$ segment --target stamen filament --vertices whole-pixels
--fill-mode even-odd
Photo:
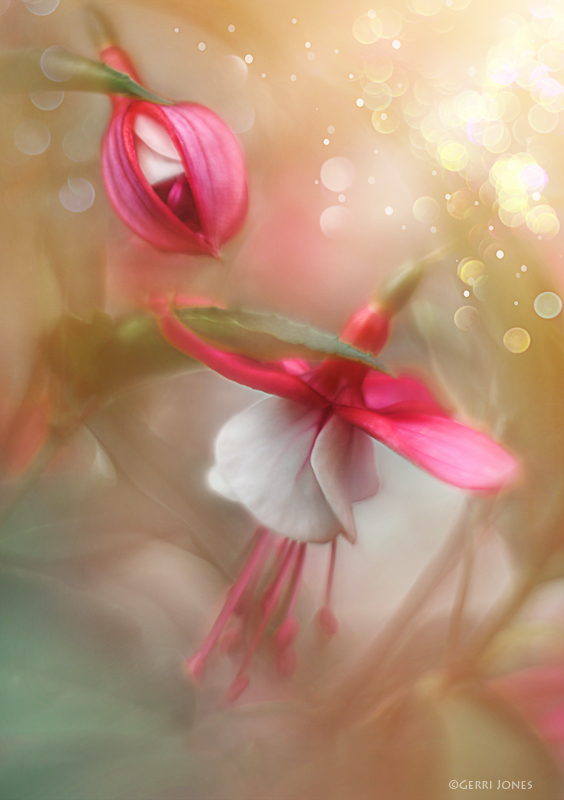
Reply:
[[[290,582],[290,594],[285,616],[283,621],[279,626],[275,636],[275,643],[281,653],[289,649],[297,637],[299,632],[299,624],[294,615],[295,608],[297,603],[302,573],[305,560],[307,542],[301,542],[298,546],[294,563],[294,567]],[[288,666],[283,669],[284,674],[289,674],[288,670]],[[280,656],[278,660],[279,668],[280,666]]]
[[[255,546],[243,569],[235,583],[230,590],[223,608],[198,652],[187,660],[186,664],[192,675],[196,679],[202,674],[205,663],[235,608],[239,602],[253,574],[270,537],[269,531],[261,528]]]
[[[317,621],[322,630],[327,636],[331,637],[337,633],[339,626],[338,621],[331,607],[331,603],[336,557],[337,540],[333,539],[331,543],[331,550],[324,604],[319,610],[317,614]]]
[[[298,546],[298,552],[295,563],[294,572],[292,576],[291,591],[290,599],[286,616],[287,617],[293,616],[297,602],[299,592],[301,577],[305,561],[307,542],[301,542]]]
[[[244,683],[246,688],[247,683],[244,679],[245,675],[245,671],[262,637],[270,619],[276,608],[283,585],[292,566],[294,552],[298,542],[292,541],[285,549],[284,558],[273,583],[269,588],[263,599],[263,615],[251,641],[237,675],[228,692],[230,699],[235,699],[239,692],[235,692],[236,687],[242,686]]]

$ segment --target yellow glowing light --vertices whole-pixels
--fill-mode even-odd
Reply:
[[[507,133],[507,127],[502,121],[495,121],[497,122],[490,123],[484,133],[482,138],[482,142],[484,146],[489,149],[499,144],[505,137]]]
[[[502,43],[495,48],[488,60],[488,74],[491,81],[498,86],[504,87],[510,85],[517,78],[521,55],[519,48],[514,45],[507,43]]]
[[[394,67],[391,59],[386,56],[382,55],[366,61],[364,64],[364,73],[368,79],[372,82],[378,83],[387,81],[392,75]]]
[[[537,78],[537,70],[539,66],[538,62],[531,56],[523,56],[522,54],[519,64],[517,78],[517,84],[525,89],[529,89],[536,80]]]
[[[420,127],[421,133],[425,140],[429,142],[438,142],[446,136],[441,126],[440,121],[435,112],[432,113],[428,114],[422,119]]]
[[[438,155],[442,165],[450,171],[458,171],[462,169],[468,164],[469,156],[467,149],[463,144],[456,142],[446,142],[439,145],[438,151]]]
[[[423,16],[428,17],[434,16],[436,14],[441,10],[444,4],[444,0],[413,0],[412,4],[415,12]]]
[[[392,100],[392,94],[389,86],[385,83],[370,83],[363,89],[363,98],[366,106],[374,111],[381,111],[387,108],[390,104]]]
[[[516,228],[525,223],[525,214],[520,211],[514,212],[500,207],[498,214],[500,219],[502,223],[508,227]]]
[[[541,74],[536,82],[531,88],[531,92],[535,100],[548,110],[558,112],[564,109],[564,87],[560,81],[544,74]],[[542,66],[541,70],[546,69]]]
[[[427,196],[422,196],[416,200],[413,206],[413,213],[416,219],[420,222],[428,224],[436,221],[440,214],[440,208],[438,202],[433,197]]]
[[[478,325],[480,321],[480,315],[477,309],[472,306],[467,305],[459,308],[454,315],[454,322],[457,328],[463,331],[467,331],[470,330]]]
[[[471,216],[475,209],[475,205],[476,195],[468,189],[462,189],[453,193],[448,199],[447,210],[451,217],[458,220],[466,219]]]
[[[528,207],[528,198],[526,193],[512,193],[503,189],[499,192],[498,201],[501,209],[502,209],[513,214],[526,210]]]
[[[486,108],[482,97],[477,91],[466,91],[456,96],[454,100],[454,111],[457,116],[465,122],[479,119],[486,117]]]
[[[457,267],[457,273],[459,278],[468,285],[472,285],[485,273],[485,267],[482,261],[469,257],[462,260]]]
[[[511,122],[517,118],[521,110],[521,103],[517,95],[509,91],[503,91],[496,94],[496,99],[498,106],[500,118],[507,122]]]
[[[539,133],[548,133],[553,131],[557,126],[559,121],[559,117],[558,113],[551,112],[539,104],[535,104],[530,109],[528,113],[528,121],[532,129]]]
[[[426,108],[414,98],[404,99],[402,103],[402,108],[405,121],[411,128],[419,128],[422,117],[425,113]]]
[[[527,226],[534,234],[541,235],[547,238],[552,238],[557,235],[560,229],[559,221],[555,211],[550,205],[540,204],[526,213],[526,222]]]
[[[375,42],[379,39],[379,35],[372,29],[370,17],[366,14],[362,14],[355,19],[352,28],[354,38],[361,43],[366,44],[370,44]]]
[[[374,16],[371,20],[371,27],[373,31],[379,37],[385,39],[394,39],[400,33],[403,22],[401,14],[395,9],[388,7],[384,7],[376,11]]]
[[[398,128],[401,123],[402,119],[400,112],[394,108],[387,108],[386,111],[374,111],[372,115],[372,123],[374,127],[379,133],[388,134],[392,133]]]
[[[488,298],[488,276],[483,275],[476,279],[472,287],[474,295],[478,300],[483,301]]]
[[[556,293],[547,291],[539,294],[534,301],[534,310],[542,319],[551,319],[557,316],[562,310],[563,305],[562,300]]]
[[[560,41],[547,41],[539,48],[538,55],[539,62],[543,65],[547,65],[550,71],[557,71],[564,67],[564,43]]]
[[[503,337],[503,344],[510,353],[518,354],[525,352],[530,345],[531,339],[530,334],[524,329],[517,326],[506,331]]]
[[[407,73],[403,70],[396,68],[391,79],[387,82],[394,97],[399,97],[405,94],[409,86],[409,78]]]

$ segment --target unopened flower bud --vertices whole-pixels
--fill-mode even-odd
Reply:
[[[243,155],[237,139],[225,123],[210,109],[195,103],[183,103],[167,106],[119,98],[114,101],[113,115],[102,146],[102,173],[109,198],[119,216],[134,232],[157,248],[168,251],[218,256],[221,245],[231,239],[242,227],[248,207],[247,175]],[[102,59],[111,66],[136,76],[128,59],[119,48],[111,47],[102,52]]]
[[[408,302],[419,285],[424,273],[423,265],[420,261],[416,263],[411,263],[395,271],[383,282],[374,295],[374,302],[391,316],[399,312]]]
[[[391,315],[385,310],[371,304],[362,308],[352,315],[340,336],[341,340],[350,344],[359,350],[376,355],[381,351],[389,336]]]
[[[423,263],[419,262],[415,264],[410,264],[394,272],[386,279],[375,293],[372,302],[355,313],[349,320],[340,337],[344,341],[363,351],[376,355],[382,350],[389,337],[391,318],[405,306],[418,286],[423,276]]]

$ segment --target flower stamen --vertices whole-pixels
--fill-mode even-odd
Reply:
[[[337,619],[331,607],[331,603],[336,557],[337,540],[336,538],[331,541],[331,550],[324,604],[319,610],[317,614],[317,621],[320,628],[328,637],[332,637],[338,632],[339,624]]]
[[[258,534],[257,541],[239,577],[230,590],[225,603],[219,615],[199,651],[193,656],[186,660],[186,669],[189,675],[195,680],[201,677],[207,660],[210,654],[222,633],[229,619],[234,612],[255,572],[256,568],[260,563],[262,555],[268,543],[271,533],[265,529],[260,529]]]
[[[270,620],[275,611],[286,580],[294,561],[294,556],[298,543],[290,540],[284,550],[284,557],[272,584],[268,587],[261,603],[263,613],[259,624],[254,633],[236,677],[227,692],[227,699],[231,701],[236,700],[249,684],[249,680],[246,670]]]

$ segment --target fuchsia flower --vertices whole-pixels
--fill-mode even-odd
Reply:
[[[229,693],[234,699],[249,683],[246,670],[252,654],[272,617],[278,613],[278,629],[275,639],[279,652],[278,666],[282,672],[290,672],[296,659],[291,646],[298,632],[294,609],[307,543],[332,542],[326,601],[317,618],[329,635],[338,629],[330,604],[337,535],[342,533],[353,543],[356,535],[352,504],[375,494],[379,488],[370,438],[374,438],[443,481],[468,490],[485,492],[496,491],[515,479],[519,468],[515,458],[485,435],[454,420],[441,408],[422,384],[408,377],[395,378],[356,362],[330,358],[317,366],[297,360],[263,363],[215,348],[188,331],[169,310],[161,319],[162,332],[173,345],[230,379],[272,395],[237,415],[222,428],[216,443],[217,467],[232,497],[245,505],[263,525],[256,544],[217,621],[200,651],[188,663],[195,678],[202,672],[206,660],[232,614],[241,614],[249,607],[261,575],[270,560],[274,577],[263,593],[261,620],[251,639],[244,661]],[[389,315],[373,306],[354,314],[340,338],[374,354],[380,350],[388,335]],[[271,535],[270,529],[286,539]]]
[[[242,227],[248,208],[247,177],[243,154],[234,134],[214,112],[196,103],[181,103],[169,106],[162,106],[143,101],[131,101],[124,98],[114,98],[112,117],[102,147],[102,174],[109,198],[121,219],[138,235],[158,248],[168,251],[218,256],[221,245],[231,239]],[[138,79],[126,55],[117,46],[103,50],[102,57],[107,64]]]

